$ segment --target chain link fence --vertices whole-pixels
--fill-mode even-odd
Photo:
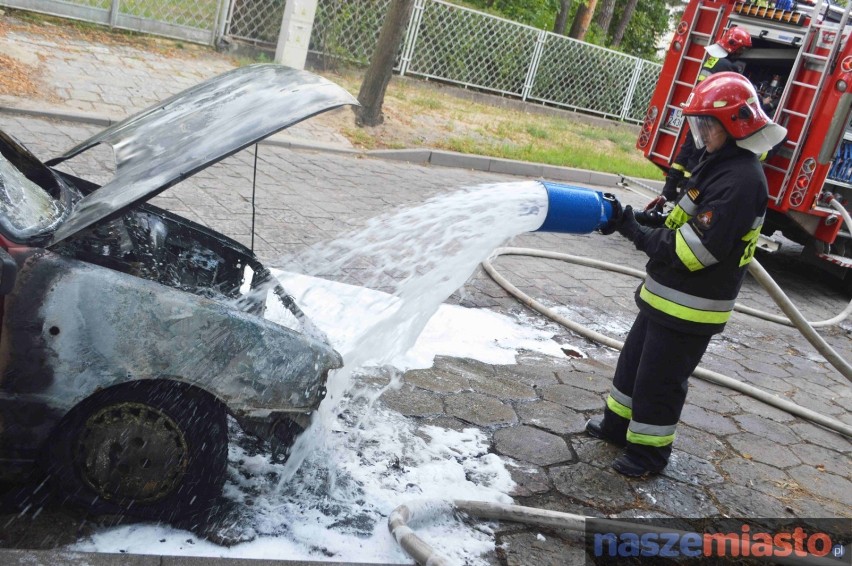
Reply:
[[[319,0],[309,47],[311,52],[325,58],[337,59],[361,65],[368,65],[378,39],[385,15],[392,0],[358,0],[350,1],[328,0]]]
[[[207,44],[213,44],[221,33],[221,29],[228,4],[233,0],[0,0],[0,5],[102,24],[111,27],[136,31]]]
[[[228,37],[254,43],[274,49],[280,32],[284,9],[286,4],[286,0],[231,0],[228,13],[227,26],[225,33]]]
[[[638,123],[642,121],[661,68],[659,64],[534,28],[438,0],[417,0],[396,66],[399,73],[447,82],[528,100]],[[390,0],[319,0],[310,49],[314,54],[364,65],[369,63]]]
[[[427,78],[626,121],[641,122],[661,68],[658,64],[438,0],[416,0],[396,66],[398,73]],[[54,14],[123,28],[210,44],[225,36],[275,50],[287,0],[0,0],[0,5]],[[390,0],[318,0],[309,50],[318,56],[364,65],[369,64]]]
[[[519,96],[523,95],[528,72],[536,50],[540,30],[498,18],[484,17],[482,13],[441,2],[434,1],[422,4],[422,10],[415,11],[417,28],[416,42],[411,50],[411,58],[404,70],[407,74],[443,80],[494,92]]]
[[[643,116],[646,108],[642,108],[640,116],[630,116],[630,112],[635,74],[643,61],[623,54],[573,40],[567,37],[547,33],[531,92],[528,99],[578,110],[584,110],[615,118],[638,119]]]

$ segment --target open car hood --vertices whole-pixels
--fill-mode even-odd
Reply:
[[[54,232],[51,245],[70,236],[100,220],[156,195],[174,184],[256,142],[311,116],[344,105],[358,105],[357,99],[339,86],[312,73],[273,64],[263,64],[239,68],[205,81],[102,131],[47,164],[53,166],[104,142],[114,148],[117,171],[113,179],[78,202],[69,216]]]

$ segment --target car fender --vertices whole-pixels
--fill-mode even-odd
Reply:
[[[2,387],[7,395],[40,400],[52,407],[67,410],[98,389],[133,379],[171,375],[196,385],[218,397],[235,415],[257,410],[308,412],[317,406],[323,395],[327,370],[340,366],[340,356],[327,344],[249,313],[241,312],[225,304],[125,274],[42,250],[25,261],[19,274],[15,292],[7,297],[2,339],[6,356],[2,363]]]

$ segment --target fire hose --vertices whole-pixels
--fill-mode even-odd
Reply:
[[[802,330],[800,326],[794,322],[794,316],[784,317],[761,311],[742,305],[738,304],[736,308],[737,311],[769,321],[789,326],[794,326]],[[832,326],[838,324],[847,318],[852,314],[852,301],[850,301],[842,311],[834,317],[826,320],[806,323],[811,327],[816,328]],[[839,212],[843,218],[846,226],[848,230],[852,231],[852,219],[845,207],[834,198],[829,204]],[[759,270],[749,269],[753,276],[760,281],[762,285],[766,288],[767,284],[772,279],[765,279],[769,277],[761,267]],[[819,349],[810,337],[809,341]],[[844,374],[847,378],[851,379],[848,374]],[[787,314],[784,306],[782,310]],[[778,294],[781,290],[773,292]]]
[[[825,416],[755,387],[716,372],[698,367],[693,374],[701,379],[739,391],[768,404],[826,427],[848,437],[852,437],[852,426],[832,418]],[[795,322],[810,330],[805,336],[819,344],[818,349],[846,378],[852,380],[852,366],[845,360],[813,330],[798,310],[774,282],[756,260],[752,260],[750,270],[762,285],[775,285],[768,290],[775,300],[784,302],[783,310],[793,316]],[[543,314],[578,334],[609,347],[620,350],[624,346],[622,342],[585,327],[560,315],[522,292],[496,271],[488,260],[482,264],[485,270],[495,281],[526,306]],[[562,260],[591,267],[596,267],[639,277],[645,277],[641,271],[597,260],[553,252],[522,248],[498,248],[491,258],[501,255],[524,255]]]
[[[390,532],[401,548],[421,566],[450,566],[453,562],[436,552],[432,547],[416,534],[409,525],[458,512],[481,519],[510,521],[535,526],[566,529],[581,533],[624,534],[644,535],[648,533],[663,535],[694,535],[695,533],[644,524],[604,519],[522,506],[467,500],[419,500],[400,505],[389,515],[388,524]],[[829,557],[797,556],[788,549],[776,547],[768,556],[754,558],[762,561],[793,566],[830,566],[838,564],[837,560]],[[731,546],[728,550],[731,556],[746,555],[741,544],[747,544],[735,539],[729,541]]]

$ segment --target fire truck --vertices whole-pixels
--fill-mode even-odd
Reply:
[[[699,72],[706,59],[705,46],[717,41],[728,27],[738,26],[750,32],[752,47],[737,60],[742,72],[755,86],[761,98],[772,102],[774,121],[788,128],[787,138],[762,161],[771,194],[763,234],[769,236],[776,232],[801,245],[803,259],[817,264],[843,279],[845,287],[852,288],[852,233],[843,218],[841,207],[849,209],[852,196],[852,125],[849,118],[852,101],[852,42],[848,42],[850,8],[822,1],[812,3],[783,1],[690,0],[670,42],[659,80],[645,116],[637,145],[647,158],[664,170],[668,169],[688,132],[679,108],[699,79]]]

